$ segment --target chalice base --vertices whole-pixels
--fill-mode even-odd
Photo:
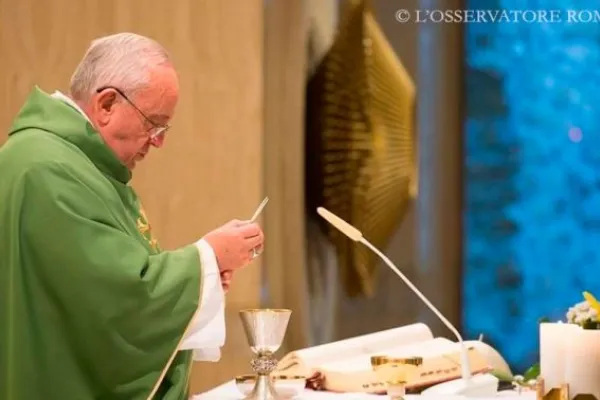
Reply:
[[[390,400],[404,400],[406,394],[405,383],[406,382],[400,382],[396,383],[388,383],[387,386],[387,395],[389,399]]]
[[[258,375],[255,385],[252,391],[244,400],[284,400],[287,398],[280,395],[276,391],[272,384],[272,382],[268,375]]]

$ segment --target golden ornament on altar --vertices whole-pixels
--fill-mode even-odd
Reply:
[[[418,367],[423,363],[423,357],[396,358],[384,356],[371,356],[371,362],[372,368],[376,375],[378,381],[385,386],[386,393],[391,400],[402,400],[406,392],[406,385],[418,371]]]

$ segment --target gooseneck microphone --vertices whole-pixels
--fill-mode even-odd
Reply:
[[[498,379],[489,374],[478,375],[475,379],[471,374],[470,361],[468,357],[468,351],[462,337],[456,328],[452,324],[392,262],[389,258],[367,240],[358,229],[326,209],[322,207],[317,207],[317,213],[328,222],[351,239],[361,243],[367,247],[383,260],[390,269],[403,280],[406,285],[413,291],[444,324],[456,337],[460,344],[461,348],[461,379],[440,384],[433,387],[427,391],[431,393],[442,394],[460,394],[468,396],[494,395],[497,391]]]

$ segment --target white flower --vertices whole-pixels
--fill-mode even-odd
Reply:
[[[581,325],[589,321],[597,321],[598,317],[598,313],[594,308],[590,307],[590,305],[587,301],[583,301],[574,305],[573,307],[570,307],[566,315],[568,323],[573,323]]]
[[[574,308],[569,308],[569,309],[566,315],[568,323],[574,323],[576,315],[576,312]]]

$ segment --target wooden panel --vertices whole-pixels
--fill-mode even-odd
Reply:
[[[265,215],[265,228],[269,244],[265,249],[266,280],[268,291],[267,306],[293,309],[292,315],[284,343],[279,354],[283,355],[289,349],[298,349],[307,345],[308,318],[304,226],[304,90],[306,78],[306,53],[307,23],[304,0],[270,1],[265,10],[265,175],[266,191],[271,200]]]
[[[423,291],[447,318],[460,329],[461,311],[462,215],[462,134],[461,108],[463,47],[462,24],[419,24],[419,84],[420,96],[418,117],[419,133],[421,185],[418,206],[418,227],[419,249],[417,257],[419,269],[419,284]],[[445,326],[423,303],[419,315],[421,321],[428,323],[434,333],[456,339]],[[463,0],[451,0],[444,3],[446,10],[459,10],[463,8]],[[440,286],[439,282],[446,283]]]
[[[131,31],[153,37],[169,49],[181,75],[181,100],[165,148],[156,152],[135,171],[134,185],[140,192],[153,227],[164,248],[171,248],[195,241],[209,230],[233,218],[249,218],[263,196],[262,141],[262,92],[263,2],[259,0],[179,0],[176,4],[159,0],[91,0],[83,1],[59,0],[0,0],[0,144],[4,141],[10,122],[35,83],[46,91],[67,90],[69,78],[91,39],[106,34],[122,31]],[[235,277],[228,299],[228,333],[222,361],[217,364],[199,364],[194,368],[192,388],[196,392],[228,380],[234,372],[247,370],[249,352],[236,313],[242,307],[255,307],[259,305],[260,261],[255,263]]]

